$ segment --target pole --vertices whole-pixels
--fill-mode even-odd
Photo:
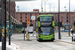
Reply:
[[[6,50],[6,0],[5,1],[5,32],[4,43],[4,50]]]
[[[5,17],[4,15],[5,19],[4,24],[5,25],[5,29],[3,30],[5,30],[4,35],[2,41],[2,50],[6,50],[6,1],[8,0],[3,0],[3,4],[5,4]]]
[[[4,26],[4,21],[3,23],[4,19],[4,4],[2,0],[1,0],[2,4],[1,2],[2,6],[2,19],[1,17],[2,25],[2,29]]]
[[[55,6],[54,8],[54,13],[55,11]]]
[[[11,4],[10,6],[10,0],[9,1],[9,44],[10,46],[11,36],[10,38],[11,27],[10,29],[11,22],[10,19],[11,21],[10,14],[11,16],[10,8]]]
[[[25,39],[25,26],[24,28],[24,41]]]
[[[59,32],[58,36],[60,37],[57,38],[61,39],[60,30],[60,25],[59,27],[60,21],[60,0],[58,0],[58,28]]]
[[[69,25],[70,23],[70,0],[69,1]],[[70,25],[69,27],[69,37],[70,35]]]
[[[33,37],[34,35],[34,19],[33,21]]]
[[[41,16],[42,14],[42,8],[43,10],[42,5],[42,0],[41,1]]]
[[[45,7],[44,5],[45,13],[46,15],[46,1],[44,1],[44,2]]]
[[[72,34],[72,43],[73,41],[73,32]]]
[[[2,1],[1,5],[2,5],[2,28],[3,30],[4,22],[3,24],[4,19],[3,18],[5,18],[4,15],[4,5],[3,0],[0,1]],[[4,37],[2,35],[2,50],[4,50]]]
[[[51,13],[51,3],[50,5],[50,15]]]

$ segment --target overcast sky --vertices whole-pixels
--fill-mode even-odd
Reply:
[[[41,12],[41,0],[36,0],[38,1],[20,1],[16,2],[16,7],[16,12],[17,10],[18,9],[21,11],[33,11],[33,9],[39,9]],[[58,11],[58,0],[47,0],[46,3],[46,12],[49,12],[50,10],[50,4],[51,6],[51,11]],[[60,0],[60,9],[61,11],[65,11],[67,9],[68,12],[69,10],[69,0]],[[70,10],[73,11],[75,10],[75,0],[70,0]],[[42,7],[43,5],[43,11],[45,11],[44,6],[45,6],[45,2],[43,0],[42,3],[43,1]],[[17,5],[18,6],[20,7],[18,8],[17,9]],[[66,8],[63,7],[66,6]]]

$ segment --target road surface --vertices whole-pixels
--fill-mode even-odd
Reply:
[[[22,34],[14,34],[11,38],[12,42],[15,43],[15,44],[20,46],[20,50],[75,50],[75,45],[71,44],[58,41],[55,40],[54,42],[49,41],[39,42],[36,40],[36,36],[32,36],[30,37],[30,41],[27,41],[26,38],[24,42],[24,35]]]

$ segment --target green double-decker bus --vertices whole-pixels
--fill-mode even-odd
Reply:
[[[38,18],[36,26],[36,31],[37,29],[36,34],[37,41],[45,40],[49,40],[53,41],[55,39],[54,32],[54,19],[53,15],[39,15]]]

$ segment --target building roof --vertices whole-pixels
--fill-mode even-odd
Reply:
[[[18,11],[15,13],[40,13],[37,11]]]
[[[44,12],[32,11],[18,11],[15,13],[57,13],[59,12]],[[69,11],[61,11],[60,13],[69,13]],[[71,13],[75,13],[75,11],[70,11]]]

